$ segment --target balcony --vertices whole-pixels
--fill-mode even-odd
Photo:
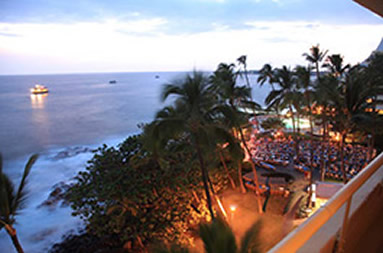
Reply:
[[[323,253],[340,252],[382,252],[383,248],[383,153],[381,153],[361,172],[349,182],[339,191],[323,206],[313,215],[289,234],[270,251],[271,253],[302,252],[319,252]]]

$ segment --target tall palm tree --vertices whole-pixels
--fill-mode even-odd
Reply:
[[[237,60],[239,64],[243,66],[244,73],[246,81],[246,83],[248,87],[249,88],[250,88],[250,84],[248,76],[247,65],[247,56],[245,55],[241,55],[243,56],[240,56]]]
[[[218,143],[217,147],[217,151],[219,155],[220,159],[221,162],[224,168],[225,172],[226,173],[230,183],[233,189],[237,188],[236,187],[234,180],[231,175],[226,163],[224,155],[224,145],[219,145]]]
[[[341,79],[342,78],[344,73],[350,68],[350,65],[348,64],[344,66],[343,63],[343,57],[339,54],[333,54],[328,56],[327,57],[325,63],[321,66],[328,69],[328,71],[336,77]]]
[[[332,98],[333,94],[337,94],[339,90],[338,91],[339,80],[335,76],[331,75],[326,75],[322,77],[320,82],[317,82],[314,88],[313,98],[315,106],[321,109],[316,111],[317,114],[315,116],[316,122],[322,125],[322,129],[323,131],[322,135],[321,148],[321,162],[320,166],[321,170],[321,181],[324,181],[325,171],[325,157],[324,159],[325,145],[326,145],[328,150],[330,145],[328,136],[329,132],[330,121],[333,115],[333,111],[335,110],[334,105],[332,101],[335,98]]]
[[[192,74],[188,74],[184,79],[165,85],[163,89],[161,98],[164,102],[168,97],[173,96],[175,99],[172,106],[168,107],[157,113],[156,117],[153,123],[156,133],[158,133],[158,137],[167,140],[181,136],[187,136],[197,155],[202,176],[203,185],[206,196],[209,211],[213,220],[214,214],[212,206],[212,200],[209,187],[209,177],[204,155],[207,149],[215,149],[217,145],[216,136],[220,136],[220,139],[225,138],[232,143],[230,134],[221,126],[217,122],[217,115],[215,109],[216,101],[216,97],[210,88],[208,80],[202,73],[194,71]],[[171,111],[171,113],[166,112]]]
[[[221,63],[211,78],[211,80],[213,87],[217,92],[220,101],[223,106],[219,107],[222,114],[224,115],[229,127],[234,127],[239,134],[240,140],[247,154],[251,158],[252,156],[243,132],[242,125],[247,123],[248,121],[247,115],[239,111],[239,108],[245,104],[255,103],[253,102],[249,102],[250,98],[251,90],[249,87],[239,86],[236,85],[236,75],[234,71],[234,65]],[[254,183],[256,186],[256,192],[258,196],[258,208],[260,213],[262,213],[261,204],[258,188],[259,186],[254,159],[250,159],[250,161],[254,175]],[[241,173],[239,173],[239,179],[242,183]],[[241,164],[237,169],[241,170]],[[244,189],[241,184],[242,191]],[[254,105],[260,107],[260,106],[256,104]]]
[[[275,82],[279,87],[269,93],[265,100],[265,104],[269,107],[275,106],[281,106],[284,108],[288,108],[289,112],[292,116],[293,128],[293,132],[295,135],[295,123],[293,107],[294,95],[296,86],[296,81],[293,73],[290,69],[285,66],[284,65],[281,69],[277,68],[274,73],[274,78]]]
[[[304,56],[306,60],[315,65],[317,80],[321,79],[320,78],[320,72],[319,65],[326,55],[328,51],[329,50],[324,51],[320,51],[319,44],[315,46],[312,46],[310,49],[310,53],[304,53],[303,56]]]
[[[356,126],[354,118],[365,113],[367,108],[370,106],[367,101],[371,98],[375,96],[379,88],[380,87],[365,85],[368,78],[362,66],[354,66],[346,73],[344,79],[337,88],[336,92],[332,89],[328,89],[327,94],[335,111],[332,120],[333,129],[339,132],[341,136],[340,145],[340,154],[341,170],[343,174],[343,179],[345,183],[348,181],[346,173],[344,169],[344,145],[346,137]]]
[[[300,89],[303,89],[303,93],[305,100],[305,102],[309,117],[311,135],[313,133],[312,112],[313,92],[312,87],[313,85],[310,78],[311,68],[309,67],[300,66],[296,66],[295,70],[295,74],[297,83],[297,87]]]
[[[310,128],[311,137],[310,144],[310,176],[309,180],[310,182],[310,186],[313,184],[313,163],[314,153],[312,140],[313,136],[312,110],[312,89],[311,91],[312,83],[310,77],[311,72],[311,68],[309,67],[297,66],[295,69],[295,73],[297,82],[297,86],[299,89],[303,89],[303,96],[305,99],[303,100],[309,116]],[[312,193],[311,188],[311,186],[310,188],[308,205],[310,205],[311,201],[310,201]]]
[[[271,86],[273,91],[274,89],[274,81],[275,83],[274,76],[274,71],[271,65],[269,64],[265,64],[259,72],[259,75],[257,81],[260,85],[261,86],[266,82],[268,82]]]
[[[16,221],[15,217],[24,206],[26,197],[26,191],[25,187],[27,178],[33,165],[39,156],[35,154],[31,156],[26,165],[18,188],[16,192],[13,184],[7,175],[3,173],[2,168],[2,156],[0,153],[0,229],[4,227],[11,239],[18,253],[22,253],[24,252],[22,247],[18,239],[16,231],[13,226]]]

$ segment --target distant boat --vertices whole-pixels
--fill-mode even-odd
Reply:
[[[158,75],[156,75],[155,78],[158,79],[161,77]]]
[[[116,84],[118,82],[115,80],[110,80],[109,83],[112,84]]]
[[[49,92],[49,91],[46,87],[42,85],[36,84],[35,87],[31,88],[30,90],[32,94],[44,94]]]

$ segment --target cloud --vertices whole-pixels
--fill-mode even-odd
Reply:
[[[109,71],[124,71],[189,70],[194,68],[213,71],[220,62],[233,62],[241,55],[248,55],[248,68],[259,69],[264,63],[270,63],[274,66],[303,64],[307,64],[301,54],[307,52],[312,45],[319,43],[322,48],[329,49],[331,53],[339,53],[345,56],[345,62],[354,64],[362,61],[375,49],[381,38],[382,25],[332,25],[320,23],[299,21],[290,22],[246,21],[247,28],[230,28],[220,23],[210,24],[210,30],[186,34],[172,33],[166,33],[169,20],[157,18],[123,22],[116,20],[106,20],[102,22],[82,22],[71,25],[67,24],[22,24],[0,23],[0,33],[8,33],[17,34],[23,37],[0,36],[0,74],[23,73],[51,73]],[[38,66],[32,62],[39,62]]]
[[[0,36],[13,37],[20,37],[20,35],[13,33],[4,32],[0,32]]]
[[[169,22],[166,19],[162,18],[151,18],[149,19],[140,19],[132,21],[124,22],[120,22],[116,20],[108,20],[106,24],[111,27],[109,28],[112,29],[125,34],[135,33],[133,34],[156,34],[161,33],[159,32],[165,28],[164,26]]]

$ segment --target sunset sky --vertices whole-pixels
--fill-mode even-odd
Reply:
[[[241,55],[247,55],[249,69],[257,69],[267,62],[274,66],[306,64],[301,54],[309,50],[310,46],[316,44],[332,53],[339,53],[345,56],[345,61],[353,64],[363,61],[378,45],[383,36],[383,19],[350,0],[156,0],[148,1],[116,0],[112,1],[94,0],[0,0],[0,75],[11,74],[34,74],[102,72],[149,71],[182,71],[195,69],[202,70],[214,70],[220,62],[234,62]]]

